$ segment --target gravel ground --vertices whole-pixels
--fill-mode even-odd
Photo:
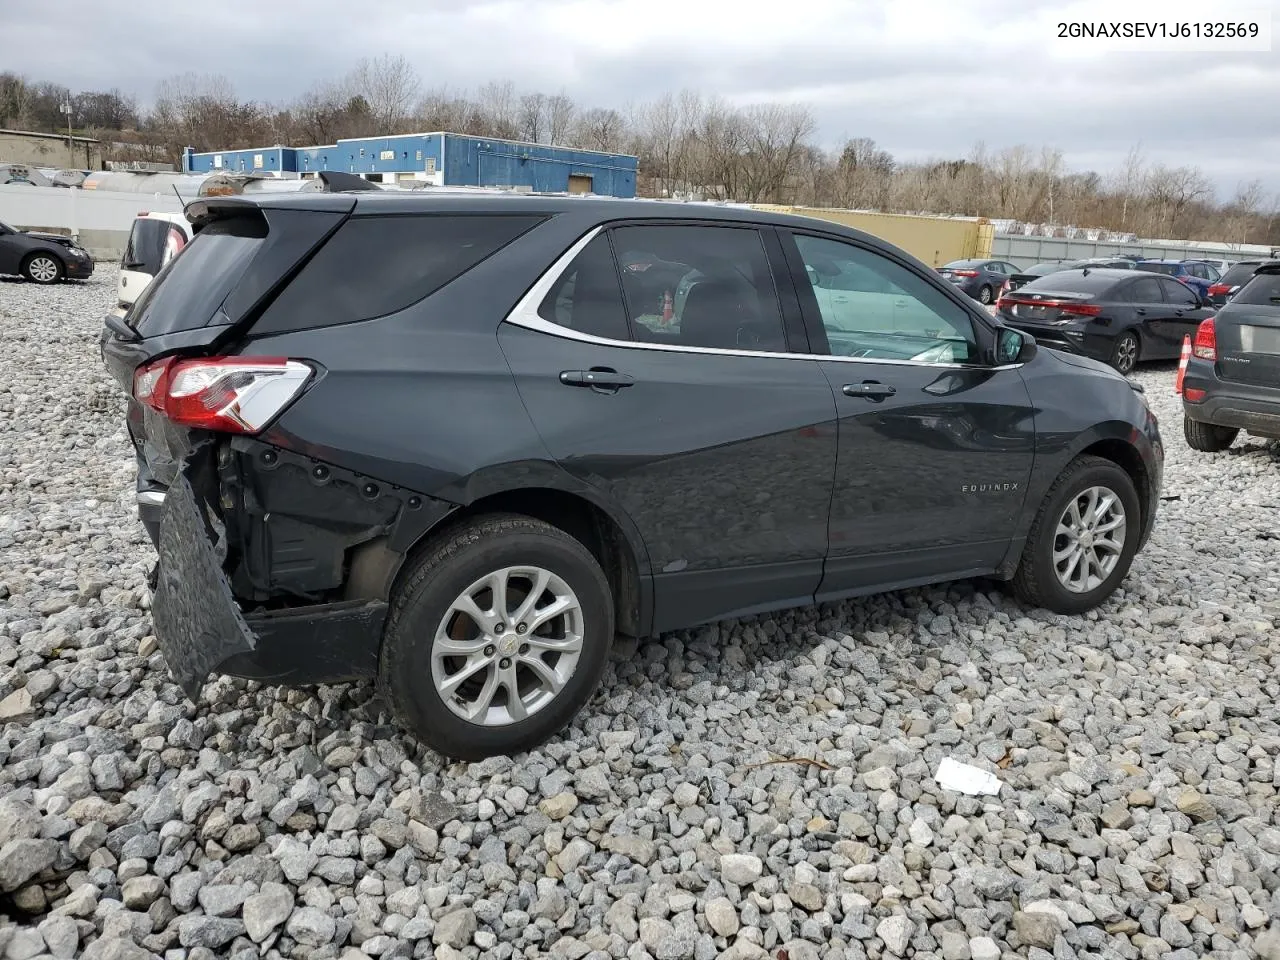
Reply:
[[[1120,595],[1085,620],[1026,610],[987,583],[911,592],[666,636],[616,660],[599,695],[569,734],[523,759],[447,766],[386,726],[367,685],[290,691],[221,678],[193,709],[169,680],[151,633],[144,576],[153,558],[131,506],[132,463],[117,395],[101,367],[95,340],[116,279],[108,266],[87,284],[46,289],[0,281],[0,909],[2,958],[396,957],[743,958],[1254,957],[1280,958],[1280,710],[1277,706],[1277,452],[1247,440],[1225,455],[1195,455],[1183,444],[1169,365],[1140,373],[1166,427],[1168,495],[1155,536]],[[947,755],[996,772],[1006,786],[996,799],[943,792],[931,776]]]

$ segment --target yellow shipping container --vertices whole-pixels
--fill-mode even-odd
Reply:
[[[957,259],[989,257],[994,235],[993,225],[985,219],[961,219],[861,212],[839,209],[757,204],[757,209],[810,217],[834,222],[866,232],[904,249],[928,265],[935,267]]]

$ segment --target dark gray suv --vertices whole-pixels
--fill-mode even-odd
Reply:
[[[123,317],[107,317],[102,346],[106,363],[130,396],[128,425],[138,452],[138,507],[159,548],[153,607],[156,634],[171,671],[193,699],[212,670],[284,684],[376,677],[396,714],[427,743],[452,758],[530,749],[568,724],[596,688],[615,634],[642,637],[725,618],[972,576],[1006,578],[1027,602],[1074,614],[1101,604],[1119,585],[1155,522],[1163,458],[1158,426],[1138,387],[1098,362],[1038,350],[1031,336],[1004,327],[925,265],[875,238],[825,222],[711,205],[538,196],[431,196],[367,192],[199,200],[188,209],[196,235]]]

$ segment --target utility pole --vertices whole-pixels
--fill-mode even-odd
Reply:
[[[76,168],[72,131],[72,104],[68,101],[63,101],[60,106],[60,112],[66,115],[67,121],[69,162],[69,168]]]

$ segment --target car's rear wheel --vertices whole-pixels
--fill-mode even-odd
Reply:
[[[1110,363],[1118,371],[1126,375],[1131,374],[1137,365],[1140,349],[1137,337],[1131,331],[1125,331],[1117,338],[1114,344]]]
[[[63,264],[55,257],[49,254],[41,253],[36,253],[27,258],[22,265],[22,275],[32,282],[48,285],[58,282],[64,274]]]
[[[1093,608],[1110,596],[1127,574],[1141,537],[1142,517],[1140,502],[1131,477],[1115,463],[1098,457],[1082,456],[1071,462],[1048,491],[1033,522],[1014,581],[1015,593],[1025,602],[1064,614],[1077,614]]]
[[[979,291],[978,298],[981,303],[985,305],[990,305],[993,300],[993,289],[988,285],[983,285]]]
[[[1184,435],[1187,443],[1192,449],[1202,452],[1215,453],[1228,449],[1238,436],[1239,429],[1215,425],[1194,420],[1184,415]]]
[[[614,612],[608,580],[594,557],[580,542],[557,528],[529,517],[505,515],[478,518],[454,530],[427,551],[393,594],[380,663],[380,683],[395,715],[427,745],[449,758],[467,760],[521,752],[537,746],[568,725],[595,690],[606,665],[613,636]]]

